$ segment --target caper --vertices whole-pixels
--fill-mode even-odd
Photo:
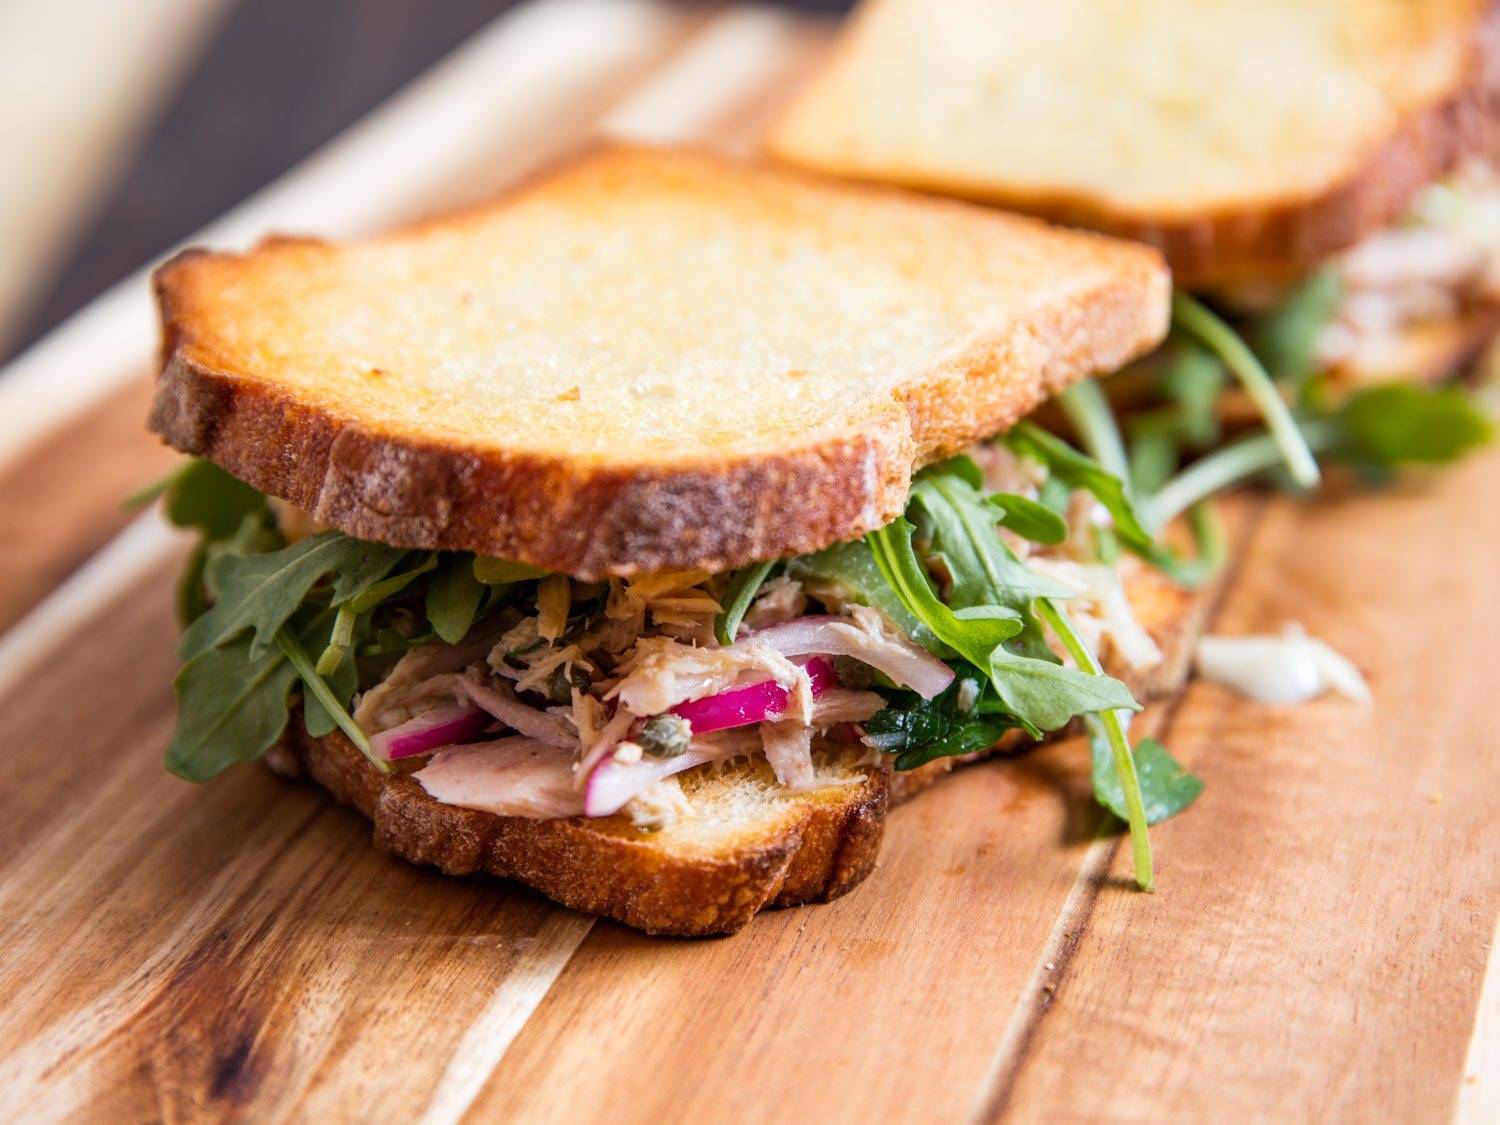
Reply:
[[[868,690],[873,682],[873,674],[870,666],[852,657],[840,655],[834,658],[833,666],[837,682],[841,687],[854,690]]]
[[[690,722],[677,716],[664,714],[648,719],[636,740],[646,753],[659,758],[673,758],[685,753],[689,747],[692,732]]]
[[[570,673],[565,665],[559,664],[552,672],[547,682],[547,694],[553,703],[566,704],[572,701],[572,692],[575,688],[581,693],[587,693],[591,686],[591,680],[587,670],[578,665],[574,665]]]

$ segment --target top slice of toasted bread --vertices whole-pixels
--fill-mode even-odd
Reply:
[[[277,239],[244,256],[186,251],[156,272],[165,353],[150,425],[171,442],[355,535],[403,546],[463,549],[512,558],[583,577],[691,567],[717,569],[823,546],[884,524],[903,509],[913,469],[1004,428],[1074,378],[1112,370],[1161,340],[1168,321],[1169,276],[1154,250],[981,209],[729,163],[700,153],[620,147],[591,152],[491,204],[352,245]]]
[[[1421,185],[1444,174],[1464,155],[1492,141],[1497,93],[1496,7],[1488,0],[1003,0],[868,0],[834,49],[832,61],[771,132],[767,147],[784,158],[826,171],[938,190],[1152,242],[1164,249],[1180,284],[1224,282],[1297,272],[1397,218]]]

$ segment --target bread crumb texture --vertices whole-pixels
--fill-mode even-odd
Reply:
[[[163,266],[156,278],[165,331],[165,361],[152,422],[169,440],[351,532],[406,545],[473,549],[585,574],[728,563],[818,547],[882,524],[899,512],[913,468],[1005,427],[1072,379],[1114,368],[1159,341],[1166,328],[1168,276],[1153,251],[982,209],[806,178],[687,152],[610,146],[585,155],[492,204],[353,244],[277,239],[246,255],[188,252]],[[589,521],[610,542],[586,552],[567,532],[542,526],[555,516]],[[705,534],[704,522],[748,522],[748,533]]]
[[[802,164],[862,177],[921,185],[1158,241],[1179,273],[1231,274],[1272,264],[1268,246],[1245,247],[1253,231],[1212,226],[1270,227],[1287,268],[1299,263],[1300,242],[1322,255],[1393,219],[1420,184],[1441,174],[1479,142],[1495,103],[1493,6],[1486,0],[1061,0],[1041,5],[1011,0],[872,0],[836,48],[832,62],[772,132],[770,149]],[[1337,200],[1359,223],[1316,214],[1289,228],[1283,210]],[[1205,254],[1220,243],[1220,263]]]

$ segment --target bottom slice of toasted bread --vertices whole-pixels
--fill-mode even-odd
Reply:
[[[382,775],[340,731],[323,738],[310,738],[294,715],[284,743],[266,760],[279,774],[304,774],[372,820],[376,846],[417,864],[432,864],[450,875],[485,873],[519,880],[571,908],[611,917],[649,933],[691,936],[736,932],[764,907],[827,901],[854,887],[873,870],[883,833],[891,789],[889,765],[822,753],[817,764],[819,779],[833,783],[809,792],[788,794],[762,759],[707,764],[679,775],[692,812],[659,831],[643,831],[622,814],[601,818],[534,819],[505,816],[439,803],[407,774]]]
[[[889,807],[920,793],[958,766],[1029,742],[1019,731],[983,755],[940,759],[910,772],[894,772],[887,762],[824,749],[816,755],[819,780],[830,783],[809,792],[787,793],[762,759],[711,763],[678,775],[692,812],[660,831],[642,831],[624,814],[601,818],[532,819],[506,816],[439,803],[409,776],[421,763],[407,763],[394,775],[381,774],[341,732],[313,739],[295,714],[283,742],[265,760],[280,775],[307,776],[373,821],[376,846],[413,863],[432,865],[451,875],[486,873],[517,880],[574,909],[611,917],[648,933],[693,936],[734,933],[763,908],[829,901],[857,886],[875,867]],[[1187,677],[1193,645],[1211,595],[1184,591],[1152,572],[1140,571],[1127,581],[1137,618],[1162,648],[1164,660],[1143,677],[1122,676],[1142,702],[1174,695]]]

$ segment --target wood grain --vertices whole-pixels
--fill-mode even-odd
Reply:
[[[882,867],[855,893],[828,906],[767,913],[731,940],[665,941],[580,917],[500,880],[447,878],[391,860],[370,847],[368,824],[318,792],[245,767],[198,788],[166,776],[157,762],[172,723],[171,565],[122,581],[97,618],[73,633],[28,636],[24,679],[0,695],[12,735],[0,815],[0,1115],[42,1120],[712,1120],[759,1121],[1436,1120],[1453,1110],[1500,900],[1493,874],[1500,747],[1487,718],[1500,604],[1490,586],[1500,541],[1500,456],[1490,455],[1454,474],[1387,493],[1302,506],[1277,499],[1248,524],[1248,545],[1218,617],[1223,632],[1265,631],[1295,617],[1357,659],[1378,696],[1372,713],[1332,700],[1285,712],[1258,708],[1198,685],[1166,720],[1164,737],[1210,786],[1195,810],[1156,829],[1159,893],[1138,895],[1089,795],[1084,750],[1074,743],[964,771],[892,815]],[[118,524],[121,485],[153,475],[159,450],[134,429],[146,388],[137,382],[0,475],[0,622],[11,622]],[[824,41],[814,26],[766,32],[763,49],[790,52],[786,67],[744,64],[737,96],[678,106],[667,126],[742,147]],[[664,82],[698,67],[719,48],[696,37],[654,73]],[[588,104],[626,114],[639,74]],[[473,159],[502,173],[524,157],[503,147]]]
[[[280,1119],[414,1118],[433,1094],[451,1048],[485,1009],[498,983],[524,973],[580,929],[581,920],[524,888],[491,880],[454,880],[395,861],[370,848],[367,824],[311,787],[289,786],[256,767],[197,788],[167,776],[157,762],[170,730],[174,635],[164,572],[129,588],[87,638],[69,638],[46,658],[51,674],[0,701],[9,719],[30,738],[30,752],[14,757],[0,821],[0,911],[5,941],[0,956],[0,1086],[8,1116],[101,1121],[220,1118],[253,1105],[257,1116]]]
[[[1219,620],[1223,632],[1268,631],[1294,619],[1357,660],[1377,699],[1372,710],[1332,698],[1289,710],[1257,707],[1204,684],[1191,687],[1171,731],[1173,749],[1202,774],[1208,787],[1198,809],[1157,829],[1159,893],[1151,899],[1106,893],[1059,985],[1057,1004],[1037,1025],[1012,1088],[997,1090],[990,1116],[1010,1120],[1071,1120],[1103,1115],[1115,1121],[1203,1120],[1224,1104],[1243,1108],[1243,1119],[1442,1121],[1454,1108],[1498,909],[1493,859],[1500,850],[1500,732],[1492,721],[1494,652],[1500,614],[1493,582],[1500,553],[1500,459],[1492,454],[1459,470],[1382,495],[1352,497],[1307,508],[1278,502],[1259,527]]]
[[[122,529],[134,515],[121,504],[126,495],[170,470],[180,457],[142,430],[150,400],[151,382],[143,369],[138,380],[105,399],[25,461],[0,474],[0,631],[7,628]]]

